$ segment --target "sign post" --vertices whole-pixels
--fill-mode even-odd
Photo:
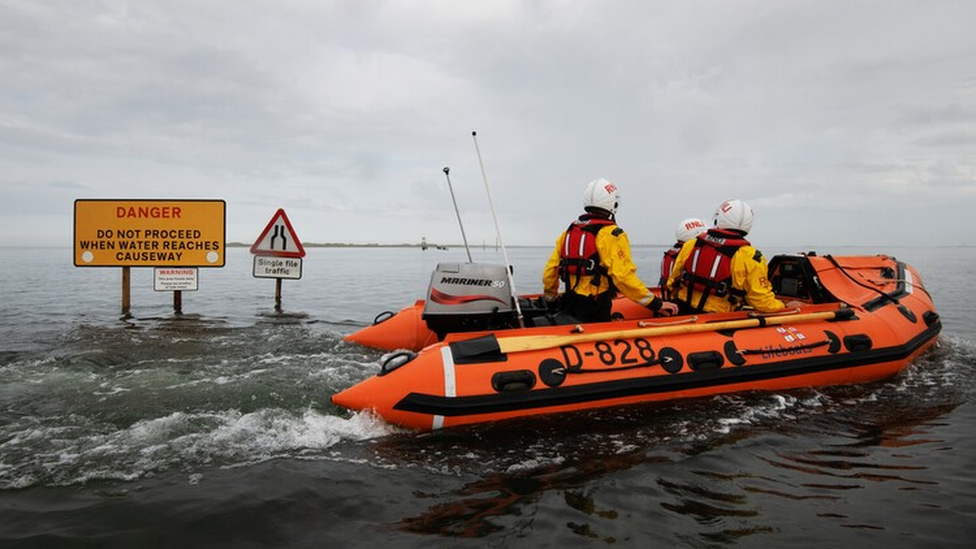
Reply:
[[[122,302],[122,312],[124,316],[128,317],[130,311],[131,295],[130,291],[131,269],[128,265],[127,266],[122,267],[122,294],[121,298]]]
[[[305,252],[303,245],[294,230],[284,210],[279,208],[250,249],[251,253],[255,256],[252,275],[257,278],[276,278],[275,297],[275,307],[276,311],[281,311],[281,292],[283,279],[300,279],[302,275],[302,263]]]
[[[225,263],[225,217],[226,203],[222,200],[155,200],[76,199],[74,206],[74,266],[79,267],[122,267],[122,314],[128,317],[130,308],[130,267],[223,267]],[[181,297],[174,296],[174,309],[181,309]]]
[[[182,291],[196,291],[198,288],[198,270],[196,267],[174,268],[157,268],[154,269],[154,291],[169,291],[173,293],[173,307],[176,314],[182,314]]]

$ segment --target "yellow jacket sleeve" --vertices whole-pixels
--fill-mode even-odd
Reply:
[[[622,229],[614,226],[609,226],[601,229],[596,238],[596,244],[602,266],[606,268],[614,284],[623,295],[641,305],[646,306],[650,305],[655,297],[647,287],[638,277],[636,273],[637,268],[632,259],[629,239]]]
[[[686,261],[694,249],[695,239],[690,239],[683,244],[681,249],[676,257],[667,281],[667,289],[673,292],[676,287],[675,281],[682,275]]]
[[[746,291],[745,300],[748,305],[761,312],[775,312],[785,308],[785,304],[775,297],[768,276],[768,265],[761,253],[752,246],[742,246],[733,257],[731,263],[733,287]]]
[[[558,268],[560,260],[560,250],[565,235],[565,231],[557,238],[555,248],[549,259],[545,265],[543,273],[543,290],[545,299],[549,301],[555,300],[558,295],[560,281],[559,277]]]

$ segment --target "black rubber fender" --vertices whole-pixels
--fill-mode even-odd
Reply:
[[[741,366],[746,363],[746,359],[744,355],[738,352],[737,346],[735,345],[734,341],[729,341],[725,343],[724,348],[725,357],[729,360],[729,362],[736,366]]]
[[[384,376],[398,369],[413,360],[417,357],[417,353],[407,350],[402,350],[393,353],[385,357],[381,365],[379,376]]]
[[[396,313],[392,311],[385,311],[378,314],[374,319],[372,324],[375,326],[387,320],[388,320],[396,315]]]

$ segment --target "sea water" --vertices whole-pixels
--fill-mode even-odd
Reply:
[[[301,280],[284,280],[281,309],[274,307],[274,280],[253,278],[249,251],[232,247],[224,269],[199,269],[199,291],[183,293],[181,316],[174,313],[172,293],[152,291],[152,269],[132,269],[131,314],[122,316],[120,269],[73,267],[70,249],[1,249],[0,280],[0,546],[5,547],[528,547],[604,546],[777,547],[969,547],[976,531],[976,440],[976,304],[970,284],[975,248],[822,249],[835,255],[887,253],[916,266],[945,324],[939,344],[902,375],[875,384],[727,396],[531,419],[428,434],[406,432],[366,413],[351,413],[331,405],[330,395],[376,373],[385,354],[342,342],[342,336],[370,323],[379,314],[421,300],[437,261],[466,261],[464,249],[370,248],[309,248]],[[542,267],[551,250],[543,248],[508,249],[519,292],[540,292]],[[642,279],[655,282],[663,246],[634,247]],[[502,263],[501,252],[474,248],[475,261]]]

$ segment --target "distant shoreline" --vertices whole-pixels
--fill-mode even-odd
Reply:
[[[304,248],[415,248],[422,249],[426,246],[429,249],[440,249],[463,248],[464,244],[437,244],[427,243],[426,245],[409,243],[392,244],[388,243],[348,243],[328,242],[324,243],[305,242],[301,243]],[[248,248],[252,245],[240,242],[227,242],[226,248]],[[510,248],[529,248],[550,247],[545,245],[515,245],[507,246]],[[495,246],[482,246],[471,246],[472,249],[491,248]]]
[[[441,245],[428,243],[427,245],[407,243],[394,244],[368,243],[350,243],[328,242],[324,243],[305,242],[301,243],[304,248],[422,248],[426,246],[426,248],[434,249],[441,248],[445,249],[463,247],[461,244],[447,244]],[[226,248],[248,248],[252,245],[240,242],[227,242]],[[509,246],[512,247],[538,247],[530,245],[528,246]],[[476,246],[471,247],[476,249]]]
[[[769,250],[792,249],[805,251],[823,249],[875,249],[880,253],[889,248],[969,248],[976,247],[976,245],[936,245],[932,246],[906,245],[883,246],[879,245],[816,245],[794,246],[768,246]],[[412,248],[423,249],[423,244],[405,243],[396,244],[386,243],[351,243],[329,242],[324,243],[302,242],[303,247],[308,248]],[[464,248],[464,244],[446,244],[440,245],[428,243],[426,247],[433,250],[440,249]],[[631,248],[669,248],[673,244],[637,244],[631,243]],[[521,245],[509,245],[508,248],[549,248],[553,246],[546,244],[525,244]],[[227,242],[226,248],[250,248],[250,244],[239,242]],[[495,248],[495,246],[472,245],[471,249],[488,249]]]
[[[338,248],[359,247],[382,248],[402,248],[413,247],[420,248],[421,244],[391,244],[369,243],[362,244],[358,243],[343,243],[329,242],[325,243],[303,242],[302,246],[306,248]],[[227,248],[250,248],[251,244],[239,242],[228,242],[226,245]],[[428,247],[434,247],[430,245]]]
[[[880,253],[892,248],[912,249],[921,248],[956,248],[967,249],[976,247],[976,245],[875,245],[852,244],[850,245],[808,245],[800,246],[770,245],[766,247],[770,250],[792,249],[797,250],[839,249],[873,249]],[[398,244],[382,243],[335,243],[331,242],[321,243],[303,243],[303,247],[308,248],[413,248],[422,249],[422,244],[402,243]],[[72,244],[52,245],[48,244],[36,245],[18,245],[0,244],[0,249],[72,249]],[[508,248],[551,248],[552,244],[520,244],[518,245],[509,245]],[[669,247],[673,244],[640,244],[632,243],[631,248]],[[226,248],[249,248],[251,244],[239,242],[227,242]],[[464,248],[463,244],[445,244],[439,246],[445,249]],[[490,249],[496,246],[490,246],[474,245],[471,249]],[[428,243],[427,247],[431,249],[437,249],[438,245]]]

